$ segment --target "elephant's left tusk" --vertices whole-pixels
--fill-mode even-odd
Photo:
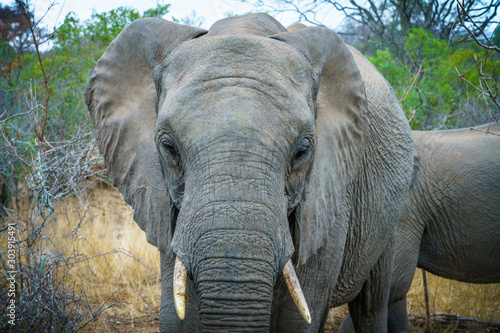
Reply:
[[[186,293],[185,295],[186,290],[187,270],[185,266],[180,259],[176,257],[175,262],[174,268],[173,283],[174,303],[177,314],[182,321],[185,317],[185,307]]]
[[[283,275],[285,279],[286,284],[297,307],[302,316],[307,323],[311,325],[311,318],[308,306],[303,293],[299,282],[292,264],[291,260],[288,260],[283,270]]]

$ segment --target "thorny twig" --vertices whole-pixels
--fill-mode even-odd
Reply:
[[[400,103],[403,103],[406,99],[413,88],[417,80],[421,73],[422,67],[422,63],[421,63],[417,71],[411,81],[410,85],[406,91],[402,99],[400,99]]]
[[[15,114],[8,117],[4,119],[1,119],[7,114],[7,110],[4,111],[0,116],[0,121],[3,123],[7,122],[12,119],[16,117],[21,116],[29,115],[34,111],[43,106],[40,104],[36,104],[36,105],[25,112]]]
[[[491,134],[495,135],[500,136],[500,134],[498,133],[492,132],[487,130],[483,130],[472,127],[470,127],[470,131],[471,130],[482,132],[487,134]]]
[[[49,86],[49,82],[52,76],[60,71],[68,65],[82,58],[89,56],[89,54],[81,55],[74,59],[66,62],[57,68],[52,70],[44,65],[44,59],[42,58],[42,54],[40,50],[41,40],[42,36],[37,36],[38,31],[37,27],[41,19],[37,22],[34,21],[34,15],[31,11],[27,2],[22,0],[15,0],[21,9],[23,14],[26,19],[33,41],[35,48],[35,52],[41,72],[41,83],[44,93],[44,98],[41,106],[43,110],[42,120],[37,121],[33,121],[33,125],[35,133],[43,148],[46,142],[45,134],[49,115],[49,104],[51,96],[51,90]],[[52,1],[44,15],[45,16],[56,3]],[[51,59],[54,63],[55,58]]]
[[[494,45],[485,33],[483,29],[481,29],[471,17],[467,11],[464,0],[461,1],[457,1],[457,8],[459,23],[458,25],[466,29],[469,34],[469,36],[473,38],[478,45],[483,48],[489,50],[493,50],[500,53],[500,48]],[[484,39],[488,44],[481,42],[469,27],[465,24],[465,20],[471,23],[480,33]]]
[[[16,2],[22,10],[22,12],[25,17],[27,21],[28,27],[31,33],[35,48],[35,51],[42,74],[42,85],[45,92],[45,96],[43,105],[44,113],[42,122],[39,127],[35,125],[35,133],[37,137],[41,142],[45,142],[45,128],[47,123],[48,117],[48,107],[50,99],[51,93],[49,87],[49,76],[47,75],[39,47],[39,40],[36,35],[36,25],[34,22],[34,16],[31,12],[26,2],[21,0],[16,0]]]
[[[416,115],[418,110],[423,103],[424,103],[422,97],[421,92],[419,88],[415,88],[415,89],[417,92],[420,102],[411,112],[411,116],[409,120],[408,121],[409,123],[413,120]]]
[[[474,57],[476,64],[476,68],[479,75],[479,81],[477,86],[469,80],[464,76],[472,71],[472,69],[461,74],[456,66],[455,69],[460,78],[465,82],[471,86],[483,96],[486,95],[489,99],[496,107],[500,112],[500,104],[497,99],[499,95],[499,90],[496,81],[490,76],[485,73],[483,69],[484,67],[484,62],[478,60],[476,55],[474,53]]]
[[[408,96],[413,88],[417,80],[421,73],[422,67],[422,63],[421,63],[417,71],[413,77],[409,86],[404,95],[400,100],[400,104],[401,106]],[[415,116],[420,105],[413,110],[409,112],[411,112],[411,116],[408,122],[411,122]],[[419,93],[419,97],[422,103],[422,100],[420,94],[417,90],[418,94]]]

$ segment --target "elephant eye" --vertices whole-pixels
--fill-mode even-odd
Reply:
[[[298,167],[310,154],[311,150],[311,141],[308,139],[303,139],[299,145],[297,150],[296,151],[291,163],[292,168]]]
[[[174,146],[173,144],[167,142],[163,142],[162,145],[163,145],[163,149],[173,155],[177,155],[177,151]]]
[[[174,159],[176,164],[179,165],[180,163],[180,155],[176,148],[175,144],[171,138],[167,136],[163,136],[161,139],[161,143],[162,149]]]
[[[309,148],[307,147],[308,148],[303,148],[297,151],[294,157],[294,160],[298,160],[305,156],[309,154]]]

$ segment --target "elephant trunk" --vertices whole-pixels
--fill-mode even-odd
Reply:
[[[179,276],[184,277],[188,271],[193,279],[197,296],[200,318],[203,331],[240,331],[269,332],[272,299],[277,276],[282,273],[294,250],[287,218],[287,207],[284,195],[284,177],[275,166],[279,162],[258,160],[255,153],[245,151],[233,156],[236,148],[231,147],[209,157],[217,161],[216,165],[207,163],[208,157],[200,155],[196,160],[203,164],[186,171],[194,175],[186,182],[184,199],[175,228],[172,244],[172,248],[177,257],[186,267],[179,270]],[[180,288],[175,294],[181,304],[183,292]]]
[[[195,282],[199,304],[201,323],[204,331],[240,331],[265,332],[269,331],[273,289],[277,274],[277,263],[272,259],[276,256],[271,255],[272,247],[268,239],[258,234],[236,232],[228,230],[209,233],[200,238],[197,244],[198,257],[193,276]]]

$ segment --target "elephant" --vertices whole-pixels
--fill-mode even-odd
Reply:
[[[500,125],[495,123],[476,127],[472,130],[468,128],[438,131],[413,131],[417,160],[417,171],[403,212],[398,223],[395,241],[395,259],[388,306],[388,325],[396,332],[410,332],[406,304],[406,295],[411,286],[416,267],[421,268],[441,277],[471,283],[500,283],[500,160],[498,155],[500,151]],[[341,332],[354,331],[349,315],[342,325]]]
[[[160,319],[160,332],[322,332],[331,305],[350,304],[358,332],[383,331],[386,327],[386,305],[393,258],[393,239],[397,222],[410,186],[413,169],[413,141],[410,128],[392,88],[377,70],[356,50],[347,46],[336,33],[325,27],[293,26],[288,30],[268,14],[252,14],[218,20],[208,31],[155,18],[137,20],[124,29],[110,45],[98,62],[88,83],[85,98],[109,175],[134,210],[134,219],[145,232],[148,241],[160,250],[162,285]]]

